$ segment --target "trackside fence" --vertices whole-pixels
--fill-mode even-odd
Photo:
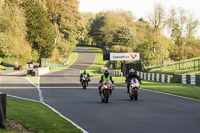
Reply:
[[[163,74],[157,73],[151,73],[137,72],[137,73],[140,77],[141,78],[144,80],[156,81],[164,83],[171,83],[171,81],[172,75]]]
[[[200,85],[200,75],[191,75],[181,74],[183,75],[179,75],[178,80],[179,83],[186,84],[199,85]]]
[[[63,63],[62,63],[55,65],[51,65],[48,67],[53,68],[61,67],[69,63],[69,62],[71,58],[71,54],[70,57]]]
[[[143,63],[146,69],[150,69],[159,68],[173,70],[187,70],[200,71],[200,59],[194,59],[196,60],[191,60],[179,61],[175,62],[169,61],[164,60],[162,63],[162,64],[158,61],[157,60],[153,61],[143,61]]]
[[[137,73],[143,80],[156,81],[164,83],[171,83],[172,81],[173,75],[162,74],[158,73],[149,73],[141,72],[137,72]],[[200,85],[200,75],[189,75],[181,74],[183,75],[178,75],[177,74],[178,78],[176,81],[177,83],[188,84],[196,85]]]

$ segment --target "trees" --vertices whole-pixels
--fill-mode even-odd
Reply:
[[[91,29],[91,25],[94,19],[94,14],[91,12],[85,12],[87,13],[82,13],[82,19],[83,23],[82,21],[84,27],[85,27],[83,34],[84,34],[82,39],[80,39],[79,43],[86,44],[87,44],[91,45],[93,40],[91,36],[88,34]]]
[[[161,31],[165,26],[167,24],[168,18],[166,17],[166,13],[163,6],[159,3],[155,5],[154,8],[153,13],[148,17],[149,19],[149,21],[153,28],[153,34],[154,32],[153,37],[154,37],[153,42],[153,49],[155,53],[156,51],[156,45],[158,41],[158,36],[159,36]]]
[[[194,16],[189,13],[187,13],[184,9],[180,8],[178,9],[172,8],[170,11],[170,17],[168,25],[171,31],[171,39],[175,41],[176,47],[175,51],[172,53],[171,54],[171,58],[175,60],[181,60],[183,55],[183,59],[194,57],[195,56],[188,56],[190,55],[194,55],[191,50],[191,52],[191,54],[189,54],[181,55],[183,54],[182,51],[184,51],[189,52],[190,50],[185,49],[187,48],[190,49],[193,47],[195,50],[196,46],[191,46],[193,45],[191,44],[195,44],[195,40],[197,41],[194,36],[195,32],[196,29],[199,23],[199,20],[194,18]]]
[[[26,35],[26,19],[24,14],[24,10],[20,7],[18,2],[17,1],[15,2],[8,1],[4,2],[0,1],[2,2],[0,8],[0,57],[13,57],[22,58],[27,60],[31,60],[32,59],[31,54],[31,48],[28,43],[25,39]]]
[[[103,37],[102,29],[105,24],[104,19],[105,17],[104,12],[98,12],[100,13],[96,14],[95,18],[92,23],[90,27],[91,27],[88,33],[90,37],[91,35],[93,39],[96,43],[102,44],[104,43],[102,39]]]
[[[120,29],[117,29],[114,35],[112,42],[112,44],[122,45],[134,47],[134,36],[132,31],[129,27],[125,26],[121,26],[121,27],[118,28]]]
[[[68,57],[69,53],[71,53],[72,50],[77,42],[77,40],[79,40],[84,37],[83,36],[84,27],[82,22],[81,21],[81,16],[79,12],[78,11],[78,1],[76,0],[46,0],[47,11],[48,17],[54,26],[54,28],[57,34],[56,37],[56,47],[59,51],[62,56],[64,57]]]
[[[26,37],[28,41],[34,50],[35,49],[38,53],[40,58],[48,58],[52,56],[52,53],[55,46],[54,44],[54,40],[55,36],[52,24],[50,22],[47,18],[47,13],[45,8],[40,1],[41,0],[35,0],[31,1],[27,0],[24,0],[23,3],[23,7],[25,10],[26,21],[27,31],[27,35]]]
[[[113,44],[114,44],[121,43],[119,44],[126,43],[122,45],[132,45],[133,39],[132,29],[128,27],[128,24],[131,24],[130,20],[133,18],[131,16],[128,12],[127,14],[123,12],[119,11],[108,11],[104,12],[101,12],[97,14],[91,25],[91,28],[89,32],[89,35],[93,37],[93,40],[97,43],[110,46]],[[118,39],[117,38],[118,35],[117,32],[121,34],[121,38],[123,38],[123,41]],[[131,34],[129,36],[128,32],[129,33]],[[130,37],[132,38],[127,38]],[[127,31],[128,33],[126,33]],[[128,44],[129,43],[131,44]]]

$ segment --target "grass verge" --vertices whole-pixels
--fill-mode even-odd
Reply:
[[[61,67],[55,68],[53,68],[49,71],[54,72],[58,71],[62,70],[62,69],[67,67],[73,63],[76,59],[78,55],[77,52],[73,51],[71,57],[71,58],[68,64]]]
[[[89,72],[90,76],[97,78],[100,78],[101,74],[102,75],[99,71],[100,68],[103,67],[108,66],[109,62],[108,64],[108,61],[104,61],[103,58],[103,50],[99,48],[89,47],[78,47],[81,48],[89,49],[96,53],[96,57],[95,61],[91,67],[86,71]]]
[[[194,85],[186,85],[178,83],[169,83],[171,84],[157,82],[149,81],[142,81],[142,83],[141,88],[145,89],[150,90],[167,93],[190,98],[199,99],[200,101],[200,86]],[[88,72],[89,72],[91,76],[98,78],[102,75],[99,71],[99,68],[102,67],[106,66],[107,63],[108,65],[108,61],[103,61],[103,54],[101,49],[100,48],[84,47],[82,48],[84,48],[92,50],[97,53],[97,56],[95,61],[93,65],[89,68]],[[125,77],[113,77],[115,83],[125,84]]]
[[[8,119],[16,121],[18,123],[23,125],[28,131],[42,133],[79,133],[82,131],[76,128],[76,127],[66,120],[58,115],[58,114],[54,112],[47,107],[41,103],[18,99],[8,99],[7,102],[7,117]],[[7,133],[6,129],[1,131],[6,133]],[[13,132],[9,131],[7,132],[11,133]]]
[[[200,74],[200,71],[196,70],[197,71],[191,70],[180,70],[168,69],[154,68],[156,69],[152,69],[149,71],[148,72],[152,73],[156,73],[171,74],[177,74],[175,75],[182,74]]]

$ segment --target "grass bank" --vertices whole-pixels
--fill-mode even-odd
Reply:
[[[70,59],[69,63],[61,67],[55,68],[53,68],[49,71],[54,72],[59,71],[67,67],[73,63],[76,59],[78,56],[77,52],[75,51],[73,51],[71,55],[71,59]]]
[[[182,96],[190,98],[199,99],[200,101],[200,86],[190,85],[186,85],[178,83],[169,83],[171,84],[157,82],[149,81],[142,81],[142,83],[141,88],[145,89],[150,90],[161,92],[163,92],[180,96]],[[92,50],[97,53],[97,55],[96,59],[94,63],[88,70],[91,76],[98,78],[102,75],[99,71],[99,68],[106,66],[108,63],[108,61],[103,61],[103,52],[100,48],[84,47],[82,48],[84,48]],[[125,77],[113,77],[113,78],[116,84],[117,83],[125,84]]]
[[[13,120],[17,123],[21,124],[22,125],[27,129],[32,132],[47,133],[77,133],[81,132],[80,130],[76,128],[76,127],[66,120],[41,103],[39,102],[35,102],[17,99],[8,99],[7,102],[7,116],[8,122],[7,120],[7,125],[9,125],[9,120]],[[51,71],[58,71],[63,69],[63,68],[68,66],[74,62],[78,55],[76,52],[73,52],[72,55],[70,62],[66,65],[60,68],[56,68]],[[31,77],[29,76],[25,78],[27,78],[36,85],[38,85],[38,77]],[[13,131],[11,131],[0,129],[0,132],[5,133],[16,133]]]
[[[16,121],[18,123],[23,125],[28,131],[40,133],[79,133],[82,132],[69,122],[51,110],[43,104],[38,102],[34,102],[25,100],[17,99],[8,99],[7,102],[7,119]],[[9,133],[13,133],[12,131],[0,130],[2,132]]]
[[[61,67],[55,68],[50,69],[51,72],[54,72],[59,71],[67,67],[73,63],[76,59],[78,55],[77,52],[73,51],[71,57],[71,58],[68,64]],[[35,77],[27,76],[26,78],[30,80],[30,81],[36,85],[38,85],[38,77],[37,76]]]
[[[200,74],[200,71],[196,70],[197,71],[191,70],[180,70],[168,69],[154,68],[156,69],[152,69],[147,72],[153,73],[157,73],[170,74],[177,74],[175,75],[182,74]]]
[[[103,67],[108,66],[109,62],[108,64],[108,61],[104,61],[103,58],[103,50],[99,48],[89,47],[78,47],[81,48],[89,49],[96,53],[96,58],[94,64],[86,71],[89,72],[90,76],[97,78],[100,78],[101,77],[101,73],[99,71],[100,68]]]
[[[154,73],[158,73],[173,74],[200,74],[200,72],[199,65],[200,65],[198,60],[200,60],[200,57],[197,57],[193,58],[185,60],[179,62],[179,61],[173,63],[169,66],[165,67],[163,67],[162,70],[160,66],[153,65],[155,66],[151,66],[147,68],[148,72]],[[194,68],[194,59],[195,61],[195,71]]]

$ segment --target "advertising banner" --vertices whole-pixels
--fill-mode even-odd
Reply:
[[[117,60],[140,60],[140,53],[110,53],[110,60],[114,60],[112,61]]]

